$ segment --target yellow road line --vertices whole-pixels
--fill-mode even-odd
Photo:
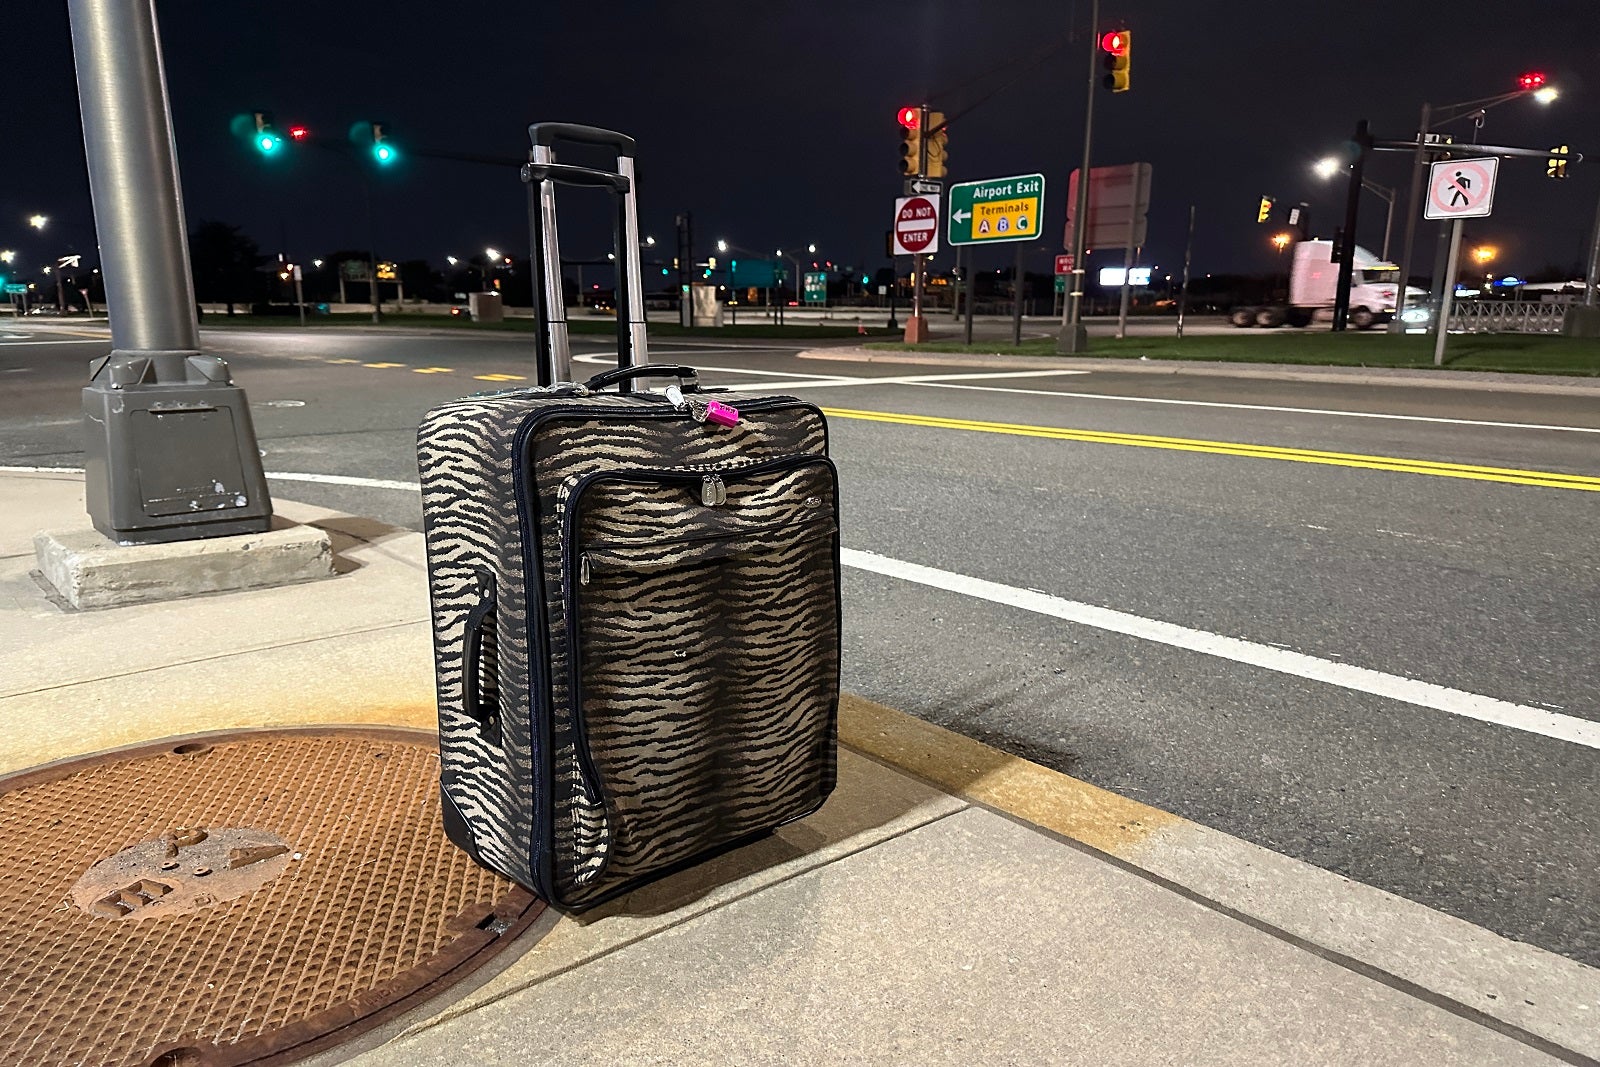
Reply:
[[[492,374],[475,375],[473,379],[478,380],[496,382],[523,381],[527,380],[526,376],[502,373],[490,373]]]
[[[412,372],[422,374],[453,373],[453,368],[437,367],[425,367],[423,368],[414,368]]]
[[[826,416],[927,427],[1076,441],[1250,457],[1546,487],[1600,492],[1600,477],[1553,472],[1494,467],[1416,459],[1229,442],[991,422],[836,408],[823,408]]]
[[[402,367],[404,364],[392,362],[369,362],[361,364],[363,367],[377,369],[389,369]]]

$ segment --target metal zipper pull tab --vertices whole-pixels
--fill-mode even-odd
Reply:
[[[726,501],[726,492],[725,485],[720,475],[716,474],[703,475],[701,499],[704,506],[712,507],[723,505]]]
[[[697,398],[685,397],[684,402],[690,415],[696,422],[703,423],[707,421],[709,406],[706,401]]]
[[[685,399],[680,387],[674,384],[669,386],[664,390],[664,394],[669,402],[675,407],[681,408],[685,406]]]
[[[582,553],[579,558],[579,584],[585,586],[589,584],[591,577],[591,568],[590,557],[588,553]]]

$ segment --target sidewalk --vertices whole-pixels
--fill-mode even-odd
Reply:
[[[1600,1054],[1600,972],[1103,791],[856,697],[841,708],[840,788],[820,813],[769,838],[573,919],[549,911],[506,954],[409,1014],[305,1062],[317,1065],[697,1063],[1513,1064],[1593,1062]],[[342,574],[317,583],[93,612],[62,611],[32,579],[34,532],[85,525],[80,475],[0,475],[0,774],[120,745],[215,729],[336,723],[433,727],[432,669],[421,535],[282,501],[278,514],[332,531]]]

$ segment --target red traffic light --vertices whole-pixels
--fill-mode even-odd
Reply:
[[[298,142],[303,141],[309,136],[309,132],[308,128],[302,125],[297,125],[289,127],[288,135],[291,140]]]
[[[1125,30],[1119,30],[1104,33],[1100,40],[1100,47],[1103,51],[1116,56],[1124,55],[1128,47],[1128,38]]]
[[[897,117],[898,123],[907,129],[913,130],[918,128],[920,123],[920,108],[907,106],[898,110]]]
[[[1524,90],[1532,90],[1545,86],[1546,76],[1541,72],[1534,71],[1522,74],[1518,80],[1519,87]]]

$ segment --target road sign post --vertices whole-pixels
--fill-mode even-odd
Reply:
[[[1443,365],[1448,333],[1448,325],[1454,302],[1454,293],[1464,218],[1487,217],[1492,214],[1494,194],[1499,161],[1495,156],[1434,162],[1430,168],[1424,212],[1425,219],[1453,219],[1446,263],[1445,280],[1435,340],[1434,365]]]
[[[936,193],[898,198],[895,203],[895,223],[891,235],[891,253],[913,256],[913,308],[906,324],[904,339],[907,344],[918,344],[927,339],[927,324],[922,312],[922,277],[924,257],[938,251],[938,234],[940,197]]]

